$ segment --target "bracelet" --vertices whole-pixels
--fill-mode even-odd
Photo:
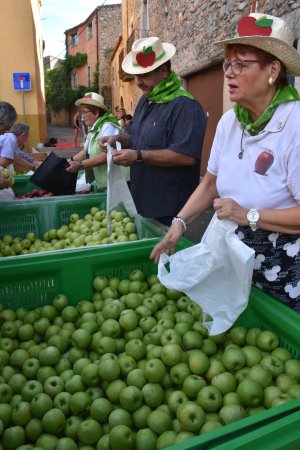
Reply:
[[[184,229],[185,232],[187,229],[187,224],[185,220],[181,217],[179,216],[175,216],[172,221],[172,222],[175,221],[179,221],[182,225]]]
[[[79,164],[79,170],[84,170],[85,169],[84,165],[82,161],[80,161]]]

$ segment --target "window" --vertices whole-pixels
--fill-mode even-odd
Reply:
[[[71,84],[72,88],[77,88],[78,84],[77,76],[77,72],[76,71],[72,71],[71,78]]]
[[[78,45],[78,33],[76,32],[74,33],[72,33],[71,36],[71,44],[70,42],[71,47],[79,46]]]
[[[92,38],[93,35],[93,31],[92,22],[90,22],[87,27],[87,37],[88,39]]]
[[[91,70],[90,66],[88,66],[88,70],[87,79],[88,77],[87,81],[89,88],[91,85]]]

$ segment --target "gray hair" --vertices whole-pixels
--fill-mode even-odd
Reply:
[[[29,126],[24,123],[19,122],[17,123],[16,123],[11,127],[10,132],[11,132],[17,136],[21,135],[22,134],[28,135],[29,133]]]
[[[13,125],[17,118],[17,113],[15,109],[11,104],[7,102],[1,101],[0,104],[0,125],[4,126],[6,129],[10,129],[12,125]]]

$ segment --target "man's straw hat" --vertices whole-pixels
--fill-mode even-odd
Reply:
[[[293,46],[294,36],[292,31],[283,19],[274,16],[256,13],[252,13],[248,16],[243,18],[238,22],[236,35],[232,38],[216,42],[215,44],[223,47],[229,44],[234,44],[249,45],[260,49],[273,55],[285,65],[288,75],[300,76],[300,55]]]
[[[147,73],[152,71],[173,57],[176,52],[175,46],[169,43],[164,43],[157,37],[149,37],[136,40],[132,46],[132,51],[126,55],[122,63],[122,68],[126,73],[136,75]]]

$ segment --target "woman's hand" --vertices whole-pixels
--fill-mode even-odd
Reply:
[[[213,207],[217,214],[218,219],[222,220],[223,219],[229,219],[237,224],[242,226],[249,225],[246,215],[247,215],[248,209],[244,208],[232,199],[228,198],[216,198],[213,202]]]
[[[81,162],[77,161],[68,160],[68,161],[70,165],[65,170],[69,173],[78,173],[78,172],[80,169],[80,163]]]
[[[184,231],[182,224],[178,221],[173,221],[170,228],[163,239],[155,246],[150,255],[150,259],[153,259],[155,263],[158,263],[161,253],[167,253],[171,255],[174,254],[177,243],[182,236]]]
[[[98,141],[101,148],[103,150],[107,152],[106,145],[107,143],[114,147],[116,146],[117,137],[118,135],[114,136],[104,136],[99,139],[99,141]]]

